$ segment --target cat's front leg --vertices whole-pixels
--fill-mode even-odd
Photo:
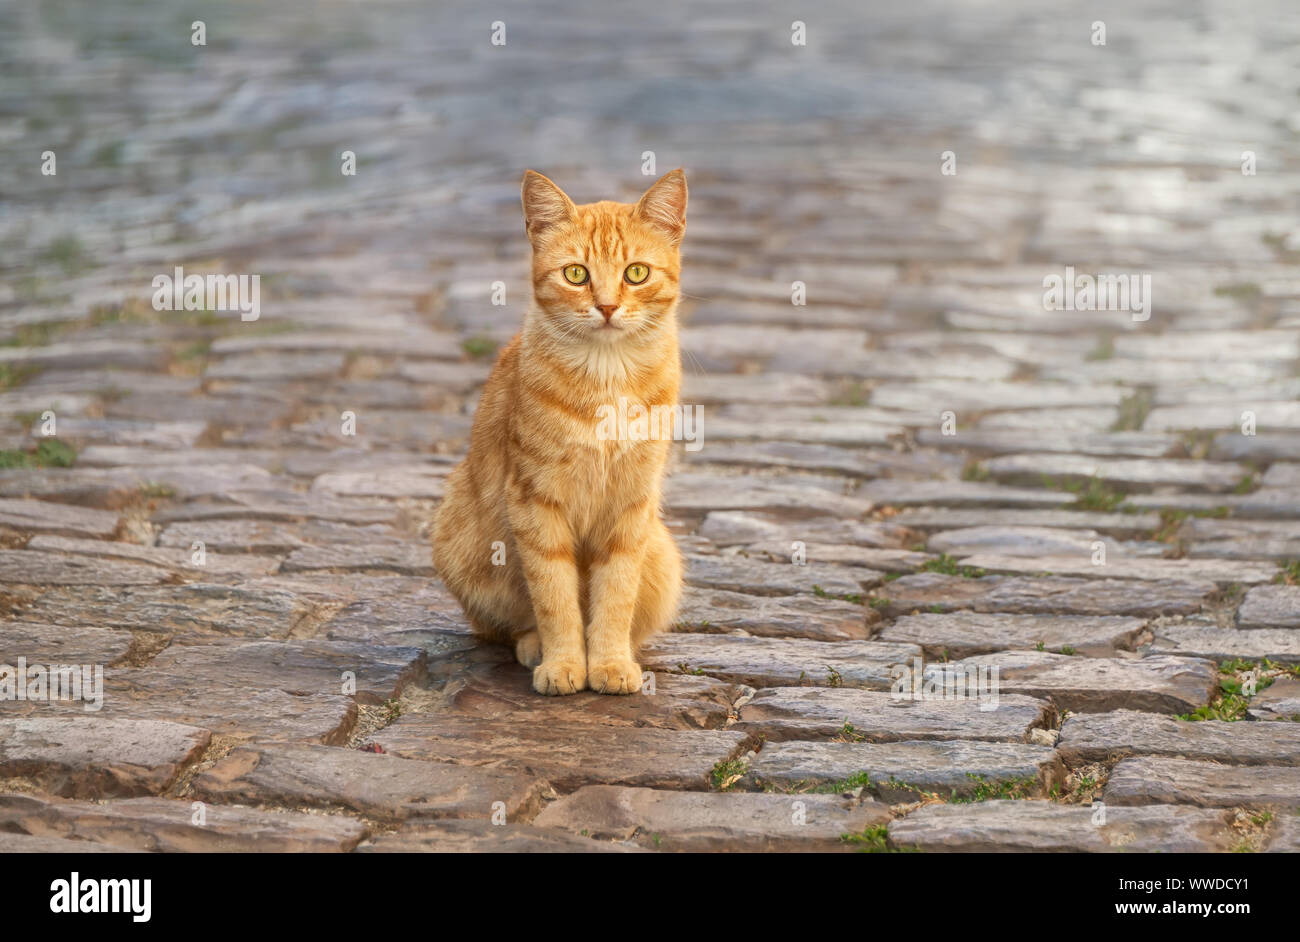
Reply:
[[[588,679],[591,689],[606,694],[629,694],[639,691],[642,681],[641,668],[635,659],[631,641],[631,632],[646,550],[652,502],[647,499],[625,509],[617,515],[609,531],[598,545],[589,565],[590,619],[586,632]]]
[[[577,692],[587,687],[587,661],[579,596],[579,581],[572,530],[558,505],[529,495],[510,500],[508,510],[514,537],[536,620],[542,658],[533,673],[533,686],[537,692],[549,695],[563,695]]]

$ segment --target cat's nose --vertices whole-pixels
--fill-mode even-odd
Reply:
[[[608,323],[618,306],[617,304],[598,304],[594,306],[602,313],[604,320]]]

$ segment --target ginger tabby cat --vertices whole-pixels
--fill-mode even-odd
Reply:
[[[606,201],[576,206],[551,180],[530,170],[523,177],[522,196],[527,235],[531,243],[534,300],[520,333],[503,349],[480,397],[466,459],[452,471],[433,529],[433,563],[481,638],[514,644],[518,662],[533,669],[533,689],[548,695],[570,694],[588,687],[601,693],[626,694],[639,691],[643,677],[636,656],[640,642],[669,626],[679,602],[682,577],[680,554],[659,515],[662,482],[671,442],[664,437],[616,441],[598,431],[598,411],[625,399],[646,408],[676,406],[681,376],[676,315],[687,193],[685,175],[677,169],[660,178],[635,205]]]

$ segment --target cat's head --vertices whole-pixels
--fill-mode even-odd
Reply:
[[[684,233],[687,192],[685,176],[679,168],[663,176],[634,204],[605,201],[576,206],[549,178],[530,170],[524,175],[522,193],[526,230],[533,247],[532,275],[538,328],[557,342],[588,344],[621,344],[650,340],[664,326],[674,322],[679,290],[680,244]]]

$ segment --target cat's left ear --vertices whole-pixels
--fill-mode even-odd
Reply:
[[[661,231],[675,244],[680,242],[684,236],[687,199],[687,186],[684,172],[679,168],[666,174],[648,189],[636,205],[636,214],[645,221]]]

